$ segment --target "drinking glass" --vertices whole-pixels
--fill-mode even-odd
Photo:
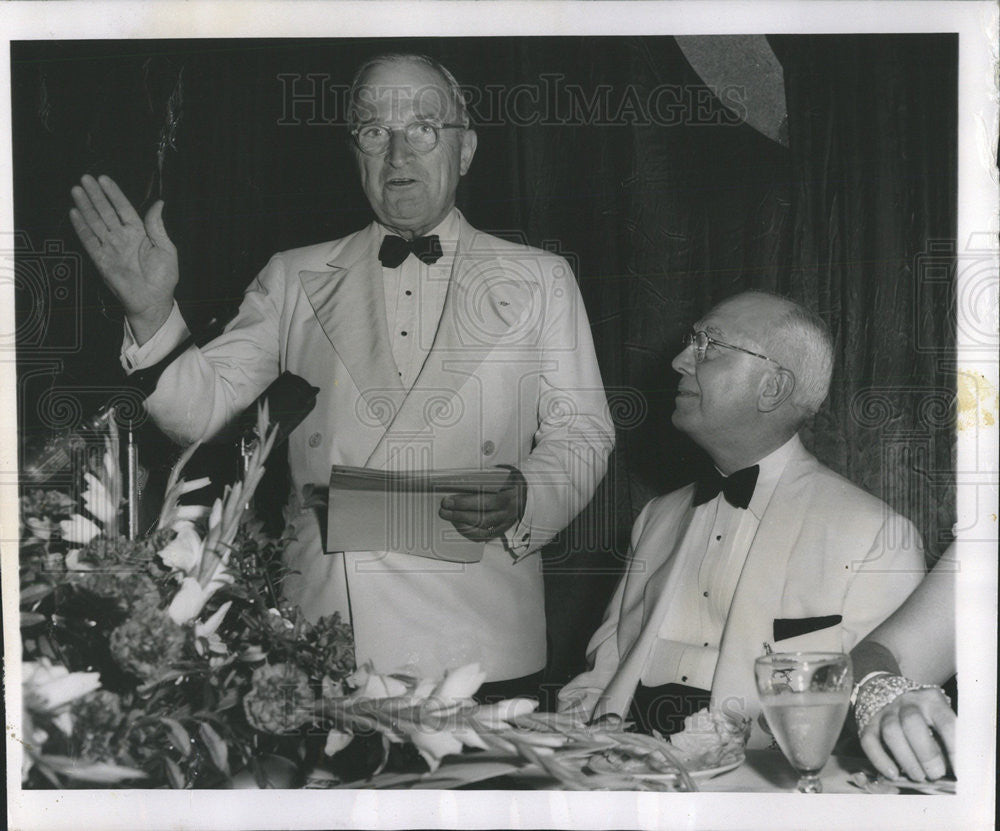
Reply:
[[[798,791],[804,793],[822,793],[819,773],[827,762],[845,721],[853,682],[850,659],[846,654],[827,652],[801,652],[797,653],[774,653],[757,658],[755,662],[756,683],[763,711],[769,727],[786,758],[799,774]]]

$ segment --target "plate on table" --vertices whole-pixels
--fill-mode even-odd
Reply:
[[[657,771],[644,767],[636,769],[624,768],[615,764],[605,756],[597,756],[589,760],[588,767],[596,773],[607,774],[621,774],[644,779],[672,779],[678,777],[678,773],[674,771]],[[709,779],[738,768],[743,762],[745,758],[740,758],[710,767],[698,767],[697,762],[686,760],[679,754],[675,754],[686,769],[691,778],[695,780]]]

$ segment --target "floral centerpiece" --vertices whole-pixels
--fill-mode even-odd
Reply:
[[[156,526],[140,539],[130,539],[119,532],[123,488],[118,464],[119,440],[112,416],[101,449],[85,461],[79,499],[54,490],[33,490],[22,495],[20,552],[24,787],[405,787],[417,781],[444,787],[533,768],[552,786],[579,788],[695,789],[682,757],[692,758],[690,747],[626,733],[621,727],[595,728],[555,714],[532,714],[538,703],[520,698],[478,707],[472,697],[485,677],[476,664],[454,669],[438,680],[399,673],[381,674],[372,666],[355,667],[351,627],[335,614],[312,623],[281,599],[281,554],[288,537],[269,537],[249,507],[277,434],[264,407],[258,413],[258,440],[245,465],[244,476],[209,507],[185,503],[210,482],[181,476],[197,446],[185,450],[170,474]],[[613,762],[623,757],[671,774],[652,782]],[[711,743],[733,731],[712,729]],[[456,757],[464,764],[440,767],[443,759]]]

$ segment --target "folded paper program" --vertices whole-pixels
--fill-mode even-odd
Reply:
[[[508,480],[509,471],[501,468],[477,469],[425,470],[398,472],[335,465],[332,469],[329,488],[327,553],[343,551],[391,551],[456,562],[477,562],[483,558],[484,543],[470,540],[461,535],[451,523],[438,517],[442,497],[455,493],[497,493]]]

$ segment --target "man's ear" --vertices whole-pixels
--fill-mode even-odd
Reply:
[[[468,128],[463,132],[460,161],[460,175],[464,176],[468,171],[471,165],[477,146],[477,134],[472,128]]]
[[[763,412],[773,412],[782,406],[790,397],[794,391],[795,385],[795,377],[788,369],[780,368],[762,379],[758,402],[758,411]]]

